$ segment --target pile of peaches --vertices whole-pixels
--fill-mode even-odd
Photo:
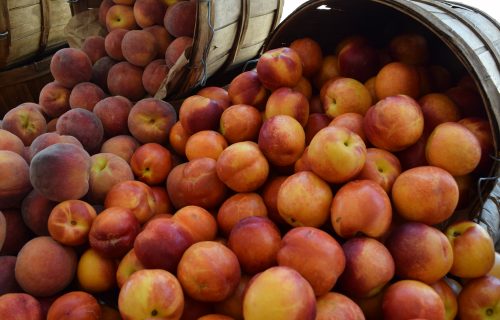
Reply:
[[[55,81],[42,90],[38,103],[24,103],[8,111],[0,125],[0,319],[258,319],[455,319],[497,319],[500,315],[500,257],[488,232],[474,221],[457,217],[474,200],[477,178],[491,173],[494,140],[480,94],[472,78],[435,63],[426,36],[408,31],[395,35],[381,48],[361,34],[344,38],[333,52],[326,52],[314,38],[298,38],[285,47],[268,50],[261,55],[254,70],[241,72],[225,87],[208,86],[185,99],[177,110],[169,102],[152,98],[147,85],[119,68],[141,69],[144,56],[132,54],[136,47],[147,47],[136,29],[124,33],[120,49],[125,59],[118,63],[113,56],[97,59],[86,49],[62,49],[53,56],[50,68]],[[134,6],[111,4],[106,17],[127,7],[138,25],[158,11],[141,16],[141,8],[161,1],[136,0]],[[96,73],[103,58],[115,63],[110,70]],[[163,17],[178,4],[188,6],[191,1],[181,1],[164,8]],[[126,21],[125,15],[107,21],[108,26]]]

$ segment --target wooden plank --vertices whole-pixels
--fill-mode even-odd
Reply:
[[[250,17],[254,17],[270,13],[277,10],[279,2],[276,0],[250,0]]]
[[[9,10],[11,10],[17,8],[21,8],[29,6],[38,5],[40,0],[7,0]]]
[[[41,11],[40,5],[36,5],[27,7],[11,10],[9,14],[11,30],[11,37],[13,43],[16,39],[23,38],[30,35],[34,33],[40,32],[41,28]]]
[[[254,17],[250,19],[247,31],[243,38],[242,43],[242,47],[246,47],[251,46],[257,43],[263,42],[268,36],[271,30],[272,24],[274,20],[274,13],[270,13],[265,15]]]
[[[219,29],[236,22],[240,19],[240,16],[242,8],[242,0],[218,0],[216,1],[210,1],[211,5],[214,6],[214,29]]]
[[[234,23],[222,29],[216,30],[212,39],[210,46],[210,51],[208,57],[208,61],[216,60],[221,56],[227,54],[232,48],[236,37],[238,24]]]

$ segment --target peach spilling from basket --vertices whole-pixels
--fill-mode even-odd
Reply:
[[[196,9],[195,1],[103,1],[98,16],[109,32],[105,37],[88,39],[82,49],[63,49],[55,55],[50,68],[56,81],[44,86],[38,104],[21,104],[3,118],[0,133],[0,253],[18,256],[4,265],[9,279],[0,278],[0,286],[11,292],[17,283],[25,295],[3,292],[0,298],[0,315],[18,305],[27,313],[39,314],[44,304],[50,318],[69,311],[96,310],[96,301],[125,318],[160,317],[204,319],[313,319],[332,316],[362,318],[381,313],[386,319],[402,317],[444,319],[445,314],[458,313],[461,318],[478,311],[469,301],[480,297],[486,314],[495,313],[498,305],[489,304],[500,291],[499,283],[488,275],[495,259],[492,237],[475,220],[450,225],[447,230],[439,224],[453,221],[460,201],[473,192],[478,177],[487,175],[492,163],[488,159],[495,146],[487,118],[468,110],[478,90],[465,80],[446,79],[446,67],[431,65],[433,56],[424,36],[413,33],[396,34],[382,48],[360,35],[345,38],[327,48],[312,38],[299,38],[285,46],[264,51],[254,70],[241,71],[223,87],[211,86],[194,92],[177,105],[153,98],[174,65],[192,44]],[[448,286],[452,277],[465,287],[459,295]],[[47,133],[47,122],[56,120],[55,132]]]

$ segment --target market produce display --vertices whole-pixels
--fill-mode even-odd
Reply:
[[[298,319],[498,319],[500,315],[500,259],[490,235],[476,220],[453,219],[475,198],[478,178],[488,175],[493,165],[494,139],[481,97],[470,75],[456,74],[436,63],[425,35],[402,30],[383,45],[359,33],[345,38],[328,51],[312,38],[300,37],[282,47],[263,52],[254,69],[242,71],[228,83],[204,88],[176,104],[152,97],[181,53],[190,46],[196,10],[196,1],[103,0],[99,18],[109,32],[106,37],[88,36],[82,48],[63,48],[52,57],[51,70],[54,80],[41,91],[38,103],[24,103],[9,110],[0,123],[0,319]]]

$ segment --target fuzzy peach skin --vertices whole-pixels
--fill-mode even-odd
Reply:
[[[75,145],[66,143],[57,143],[42,150],[33,157],[30,167],[30,180],[34,188],[44,196],[53,201],[62,201],[72,199],[78,199],[84,196],[88,192],[89,184],[90,156],[84,149]]]
[[[47,236],[34,238],[25,244],[18,254],[15,269],[15,278],[24,291],[38,297],[46,297],[54,295],[61,291],[68,286],[73,279],[76,272],[77,261],[77,257],[73,248],[64,246]]]
[[[30,168],[25,159],[15,152],[7,150],[0,150],[0,209],[6,209],[20,204],[22,200],[30,191],[32,189],[30,181],[29,172]]]

